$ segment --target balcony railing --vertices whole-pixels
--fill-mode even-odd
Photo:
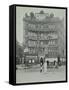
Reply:
[[[37,40],[37,37],[35,36],[28,36],[28,39],[35,40]]]
[[[36,31],[48,32],[52,31],[56,31],[56,29],[44,28],[35,28],[29,27],[25,27],[25,30]]]
[[[49,38],[46,36],[40,37],[42,36],[37,37],[39,36],[33,36],[27,35],[29,36],[25,36],[29,39],[34,40],[55,40],[59,38],[57,37]]]

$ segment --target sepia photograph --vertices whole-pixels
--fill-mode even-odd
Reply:
[[[66,77],[67,65],[67,48],[66,27],[66,9],[64,8],[42,7],[38,7],[30,6],[32,7],[24,6],[16,6],[16,82],[17,84],[24,83],[29,83],[48,82],[57,82],[66,81],[67,75]]]

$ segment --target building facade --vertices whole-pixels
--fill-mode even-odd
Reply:
[[[24,31],[24,39],[26,48],[28,48],[28,54],[34,57],[35,56],[39,57],[37,58],[44,57],[48,57],[46,58],[50,57],[53,58],[51,57],[55,58],[53,57],[58,57],[59,53],[59,46],[58,42],[59,40],[59,36],[58,32],[60,31],[61,27],[60,28],[61,20],[57,17],[55,17],[53,13],[49,14],[47,13],[43,13],[45,12],[41,11],[38,13],[32,13],[31,11],[30,15],[27,15],[27,13],[23,19]]]

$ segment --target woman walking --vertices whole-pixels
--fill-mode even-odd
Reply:
[[[43,70],[43,62],[44,64],[43,59],[41,56],[40,61],[40,72],[44,71]]]

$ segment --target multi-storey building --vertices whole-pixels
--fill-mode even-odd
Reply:
[[[59,32],[61,28],[60,26],[61,20],[57,17],[55,17],[53,13],[49,14],[48,13],[44,13],[43,11],[38,12],[40,13],[37,13],[33,14],[35,13],[30,13],[30,14],[28,17],[27,13],[23,19],[24,29],[24,39],[26,48],[28,48],[28,54],[32,56],[31,58],[35,56],[37,56],[39,59],[42,55],[42,57],[46,56],[47,57],[58,57],[59,53],[59,45],[58,47],[59,36],[58,32]]]

